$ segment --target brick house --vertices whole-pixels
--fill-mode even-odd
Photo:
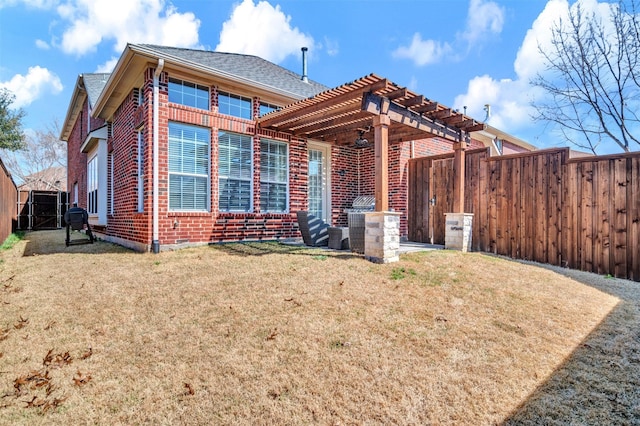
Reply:
[[[72,200],[88,210],[93,227],[104,239],[143,251],[227,241],[288,239],[300,237],[296,221],[296,211],[309,210],[335,226],[347,226],[346,210],[357,195],[372,195],[376,184],[375,153],[373,145],[355,146],[355,139],[374,139],[370,117],[359,110],[355,114],[339,101],[354,92],[351,104],[361,103],[362,94],[373,87],[393,103],[416,111],[423,110],[423,121],[433,127],[430,132],[406,131],[394,124],[389,129],[388,160],[388,207],[401,214],[400,235],[407,236],[407,163],[409,158],[451,152],[454,142],[446,137],[463,131],[446,123],[470,123],[470,118],[372,75],[332,89],[307,78],[305,63],[302,76],[255,56],[147,45],[128,44],[111,74],[80,74],[63,125],[61,139],[68,143],[68,186]],[[503,153],[525,151],[534,148],[499,131],[488,132],[487,128],[466,140],[470,148],[493,145]],[[467,129],[479,129],[474,121]],[[330,114],[341,111],[339,119]],[[294,117],[297,111],[307,115]],[[316,113],[332,118],[315,117]],[[346,115],[355,119],[345,122]],[[331,122],[341,122],[332,128]]]

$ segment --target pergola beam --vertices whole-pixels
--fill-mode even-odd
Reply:
[[[413,110],[419,113],[425,113],[435,111],[437,111],[440,105],[436,102],[430,102],[430,103],[422,105],[416,106]]]
[[[386,97],[392,100],[399,98],[406,97],[408,94],[408,89],[406,88],[402,88],[395,90],[386,94]]]
[[[425,99],[423,95],[419,95],[414,97],[399,101],[400,104],[406,107],[408,107],[420,105],[424,102]]]
[[[398,123],[433,134],[455,142],[463,140],[462,131],[437,122],[431,118],[425,117],[420,114],[405,107],[396,104],[381,96],[371,93],[363,94],[362,109],[374,115],[387,114],[392,122]]]
[[[446,118],[451,117],[453,111],[449,108],[443,110],[437,111],[434,112],[429,114],[430,117],[434,119],[442,119]]]

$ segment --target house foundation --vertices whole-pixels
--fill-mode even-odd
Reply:
[[[448,249],[463,251],[464,252],[471,251],[473,214],[471,213],[445,213],[446,222],[445,231],[445,248]]]
[[[366,259],[375,263],[389,263],[399,261],[400,235],[400,221],[401,213],[386,211],[378,211],[365,214],[365,245],[364,254]]]

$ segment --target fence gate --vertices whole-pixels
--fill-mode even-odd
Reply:
[[[20,191],[18,195],[18,220],[17,227],[21,230],[35,230],[58,229],[64,225],[63,217],[68,207],[68,193],[59,191]]]
[[[453,208],[453,201],[452,192],[448,189],[453,187],[453,157],[449,155],[422,158],[409,164],[408,237],[410,241],[443,245],[445,241],[445,213],[451,212]]]

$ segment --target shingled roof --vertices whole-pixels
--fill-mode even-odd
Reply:
[[[93,108],[97,100],[108,80],[110,73],[84,73],[83,76],[84,87],[85,87],[91,108]]]
[[[306,82],[302,81],[302,76],[257,56],[243,54],[229,53],[181,48],[144,44],[139,44],[141,48],[157,52],[159,57],[171,57],[181,61],[199,65],[214,71],[226,73],[297,95],[302,98],[309,97],[328,89],[328,87],[312,80]]]

